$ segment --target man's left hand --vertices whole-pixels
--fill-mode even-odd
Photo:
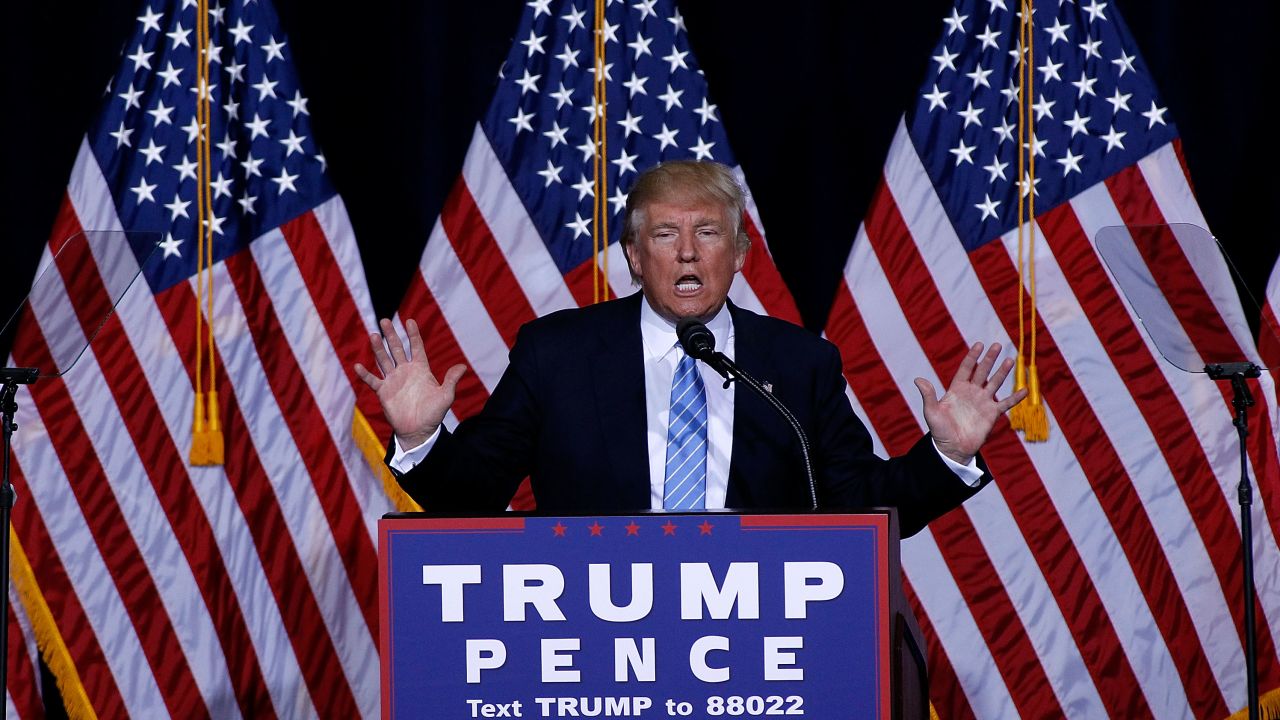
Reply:
[[[923,397],[925,422],[939,451],[958,464],[966,465],[972,460],[986,440],[996,421],[1028,394],[1026,389],[1020,390],[1001,400],[995,399],[995,394],[1013,368],[1014,360],[1007,357],[992,375],[991,371],[1002,349],[998,343],[992,344],[984,356],[982,343],[978,342],[971,347],[942,398],[938,400],[934,386],[925,378],[917,378],[913,381]]]

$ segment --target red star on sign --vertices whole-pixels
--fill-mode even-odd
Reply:
[[[713,527],[706,519],[702,524],[698,526],[700,530],[700,535],[711,535]]]
[[[627,531],[627,536],[638,536],[639,526],[633,521],[625,527]]]
[[[603,528],[596,520],[589,528],[590,532],[592,536],[601,536]]]
[[[555,536],[558,537],[564,537],[565,535],[566,527],[562,523],[559,522],[552,528]]]
[[[674,536],[676,528],[672,521],[668,520],[666,524],[662,526],[663,531],[665,536]]]

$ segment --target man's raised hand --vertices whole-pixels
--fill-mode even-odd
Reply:
[[[436,431],[454,400],[457,383],[467,368],[461,364],[451,367],[439,381],[431,371],[422,339],[415,321],[410,318],[405,325],[409,347],[409,354],[388,318],[380,320],[381,334],[371,333],[370,341],[381,378],[359,363],[353,365],[357,376],[376,393],[384,414],[403,449],[413,448],[428,440]]]
[[[985,356],[982,355],[983,343],[975,343],[967,353],[944,395],[939,399],[932,384],[923,378],[916,378],[914,382],[924,401],[924,414],[927,426],[939,451],[959,464],[967,465],[986,440],[996,421],[1028,394],[1025,388],[1001,400],[996,400],[995,395],[1013,367],[1014,361],[1008,358],[992,373],[1001,348],[998,343],[992,344]]]

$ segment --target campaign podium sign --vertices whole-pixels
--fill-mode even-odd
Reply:
[[[888,511],[800,514],[658,513],[616,516],[553,517],[512,515],[472,518],[389,515],[379,522],[382,718],[595,717],[681,718],[681,717],[919,718],[924,681],[918,631],[901,597],[895,517]]]

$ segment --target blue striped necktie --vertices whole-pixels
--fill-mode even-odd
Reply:
[[[707,402],[703,381],[693,358],[682,353],[672,382],[664,491],[664,508],[670,510],[704,509],[705,505],[707,446]]]

